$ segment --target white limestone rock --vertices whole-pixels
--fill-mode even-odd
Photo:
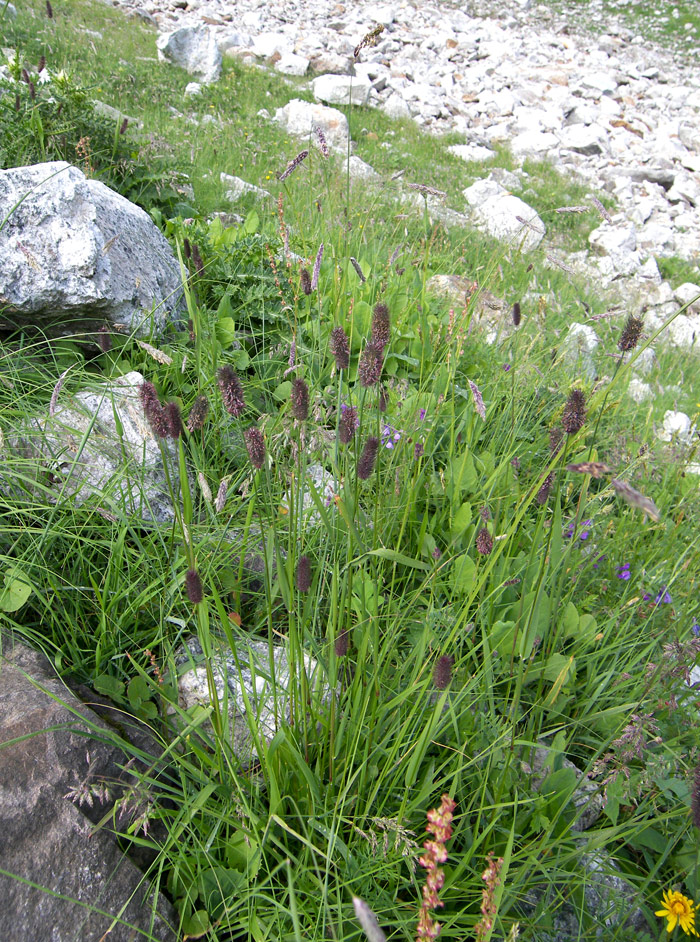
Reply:
[[[329,147],[334,150],[346,153],[349,139],[349,128],[347,119],[343,113],[335,109],[319,104],[314,104],[298,99],[294,99],[285,106],[276,110],[273,120],[280,124],[287,132],[298,137],[307,138],[313,133],[315,127],[319,127],[323,132]]]
[[[635,402],[640,403],[647,401],[653,398],[653,390],[651,385],[641,380],[637,377],[632,377],[628,386],[628,394]]]
[[[159,442],[145,418],[139,392],[144,379],[140,373],[133,371],[111,381],[77,393],[72,397],[65,393],[60,396],[53,416],[32,419],[17,435],[9,445],[10,450],[21,455],[26,461],[37,460],[37,477],[41,466],[53,474],[54,487],[42,492],[44,499],[50,499],[53,490],[56,500],[78,507],[94,496],[106,515],[164,522],[174,520],[174,514],[166,479]],[[165,444],[172,461],[177,461],[175,446],[170,440]]]
[[[696,428],[692,423],[688,415],[683,412],[667,410],[664,415],[662,428],[657,432],[657,436],[660,440],[665,442],[678,441],[683,444],[688,444],[696,437]]]
[[[193,98],[201,96],[203,91],[203,87],[201,83],[195,82],[191,82],[186,85],[184,92],[185,97]]]
[[[570,325],[569,330],[562,343],[560,351],[561,358],[571,373],[572,379],[577,379],[582,376],[592,383],[597,377],[597,372],[594,355],[600,341],[594,329],[590,326],[575,322]]]
[[[466,200],[472,210],[470,217],[478,227],[483,229],[495,238],[527,252],[537,247],[542,240],[546,232],[544,224],[536,212],[522,200],[510,194],[493,181],[479,181],[463,191]],[[490,187],[492,195],[484,198]]]
[[[351,178],[355,179],[359,179],[367,181],[377,181],[381,179],[380,174],[372,167],[356,155],[351,155],[349,159],[349,170]]]
[[[158,37],[156,43],[160,60],[170,62],[184,69],[203,84],[209,84],[217,81],[221,74],[222,57],[214,35],[208,26],[202,25],[195,27],[183,27]]]
[[[686,282],[674,290],[674,297],[682,307],[688,304],[687,313],[691,315],[700,315],[700,286],[690,282]]]
[[[268,746],[281,726],[289,722],[292,681],[287,651],[283,645],[273,645],[271,661],[269,643],[265,640],[246,639],[237,644],[233,653],[227,645],[212,638],[213,654],[209,662],[220,707],[227,702],[227,713],[223,718],[226,725],[225,733],[234,754],[246,768],[259,757],[254,743],[256,736]],[[195,714],[198,708],[210,710],[212,705],[206,661],[199,640],[190,636],[175,655],[179,703],[181,708]],[[320,702],[329,702],[330,689],[321,667],[315,659],[304,652],[303,667],[309,690],[319,689]],[[303,665],[297,662],[295,687],[299,683],[298,674]],[[211,727],[208,720],[204,727],[211,735]],[[254,713],[248,716],[248,705]]]
[[[489,148],[480,145],[472,144],[454,145],[448,147],[448,151],[458,157],[467,162],[483,162],[496,156],[496,152]]]
[[[220,177],[221,183],[228,187],[226,194],[226,199],[232,202],[236,202],[243,196],[249,194],[253,194],[259,198],[270,197],[269,191],[248,182],[236,176],[221,172]]]
[[[281,33],[267,32],[262,32],[254,38],[252,49],[254,54],[262,58],[270,58],[276,54],[282,57],[294,53],[293,44],[287,36]]]
[[[382,109],[390,118],[394,119],[409,118],[411,114],[408,104],[400,94],[393,92],[382,105]]]
[[[297,76],[303,76],[307,73],[309,66],[309,60],[302,56],[292,53],[285,53],[275,64],[275,70],[283,74]]]
[[[317,76],[311,83],[312,89],[315,99],[329,105],[367,105],[371,88],[371,83],[356,76],[348,76],[332,74]]]
[[[77,326],[81,332],[95,330],[106,323],[120,324],[137,333],[161,333],[169,319],[184,309],[180,269],[171,247],[145,211],[97,180],[87,179],[80,169],[62,161],[0,171],[0,219],[7,219],[0,232],[0,317],[5,325],[35,324],[50,333],[62,333]]]

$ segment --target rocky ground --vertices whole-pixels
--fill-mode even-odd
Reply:
[[[432,133],[458,132],[465,138],[454,150],[466,160],[486,160],[497,142],[507,143],[516,159],[546,159],[612,195],[619,210],[590,235],[590,251],[567,256],[562,263],[595,279],[602,286],[623,287],[621,295],[652,311],[651,327],[694,296],[691,284],[679,298],[661,278],[654,258],[676,256],[697,263],[700,253],[700,76],[688,58],[645,41],[614,16],[606,20],[606,33],[576,31],[601,19],[601,0],[555,8],[525,0],[510,3],[476,0],[466,12],[453,4],[425,3],[408,0],[376,4],[286,0],[276,5],[261,0],[111,0],[155,24],[163,35],[184,26],[208,26],[219,51],[255,62],[265,61],[282,73],[305,75],[308,70],[329,76],[313,82],[315,98],[332,105],[347,99],[347,83],[331,78],[353,72],[353,101],[381,108],[393,117],[410,117]],[[682,316],[673,324],[674,343],[693,345],[697,324]],[[467,216],[477,217],[484,192],[465,194]],[[378,25],[384,30],[354,58],[355,47]]]

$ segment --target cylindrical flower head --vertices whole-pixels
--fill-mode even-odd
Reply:
[[[238,417],[245,411],[245,403],[242,385],[239,378],[233,368],[229,365],[224,365],[218,371],[218,383],[225,409],[234,417]]]
[[[584,393],[578,389],[573,389],[569,395],[562,417],[562,426],[567,434],[574,434],[580,430],[584,423],[586,414]]]
[[[308,419],[309,405],[309,392],[308,387],[304,380],[300,378],[296,378],[292,381],[291,402],[292,413],[295,419],[302,421]]]
[[[305,593],[310,590],[312,581],[310,561],[308,556],[302,555],[298,561],[296,569],[296,586],[299,591]]]
[[[375,385],[380,380],[383,363],[382,348],[370,341],[365,347],[362,353],[358,367],[358,375],[361,386],[366,388]]]
[[[548,498],[554,479],[554,473],[550,472],[543,482],[536,496],[536,500],[540,505],[544,505]]]
[[[311,282],[311,277],[308,270],[306,268],[302,268],[300,275],[300,280],[301,286],[303,293],[307,296],[311,295],[312,291]]]
[[[180,437],[183,433],[183,427],[179,405],[175,402],[169,402],[165,407],[165,411],[168,423],[169,437],[176,439]]]
[[[205,395],[200,395],[195,400],[190,411],[187,425],[188,431],[192,433],[202,428],[207,416],[209,409],[209,403]]]
[[[167,438],[169,435],[169,424],[166,412],[159,400],[157,392],[154,385],[146,380],[139,388],[140,396],[145,416],[154,434],[160,438]]]
[[[362,480],[368,479],[373,472],[379,446],[379,439],[374,436],[369,436],[366,442],[357,464],[357,477]]]
[[[346,406],[341,409],[338,434],[339,440],[342,444],[348,444],[353,440],[355,432],[358,426],[358,417],[357,408],[350,406]]]
[[[435,687],[440,690],[446,689],[452,678],[452,667],[455,659],[449,655],[442,655],[436,663],[433,673],[433,682]]]
[[[480,529],[476,539],[476,547],[479,554],[487,556],[492,552],[493,546],[493,538],[486,527]]]
[[[341,657],[346,656],[349,648],[349,633],[347,630],[343,630],[338,636],[335,641],[334,648],[336,656]]]
[[[521,308],[520,303],[516,301],[513,305],[512,312],[512,320],[515,327],[519,327],[521,320]]]
[[[338,326],[331,331],[330,338],[330,350],[335,360],[336,368],[340,370],[349,368],[349,341],[347,336],[342,327]]]
[[[626,322],[618,342],[618,347],[622,352],[626,352],[635,348],[639,341],[643,327],[643,319],[630,315]]]
[[[371,342],[383,350],[390,340],[390,320],[389,309],[385,303],[379,302],[374,306],[371,328]]]
[[[386,390],[382,385],[379,392],[378,404],[378,408],[381,413],[385,413],[387,411],[388,403],[388,396]]]
[[[265,460],[265,444],[263,435],[259,428],[255,426],[250,426],[244,433],[244,437],[250,461],[254,468],[258,470],[263,467]]]
[[[186,572],[185,581],[186,594],[191,603],[197,604],[203,601],[203,586],[199,575],[195,569],[191,569]]]

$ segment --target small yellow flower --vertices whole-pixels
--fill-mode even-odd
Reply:
[[[694,926],[696,913],[694,901],[677,891],[664,891],[662,904],[663,908],[655,912],[656,916],[667,919],[667,932],[672,933],[678,923],[686,935],[699,936]]]

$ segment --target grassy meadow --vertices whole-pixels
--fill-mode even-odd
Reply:
[[[612,310],[597,286],[551,264],[548,254],[580,250],[600,219],[590,197],[614,204],[546,164],[526,163],[520,194],[546,221],[546,241],[528,256],[479,233],[434,222],[407,182],[442,190],[446,206],[463,211],[462,189],[495,167],[515,168],[506,149],[485,165],[467,164],[447,151],[458,137],[434,138],[369,108],[345,108],[356,153],[380,173],[379,183],[351,181],[343,155],[325,157],[317,140],[295,141],[258,113],[310,95],[302,83],[226,58],[222,79],[196,99],[183,96],[190,75],[156,61],[155,29],[104,4],[71,0],[27,1],[12,20],[0,10],[3,46],[18,51],[11,94],[0,96],[0,166],[66,158],[142,205],[170,240],[182,263],[189,321],[150,341],[170,362],[123,334],[49,339],[30,328],[0,333],[0,431],[4,440],[0,532],[1,621],[43,651],[68,681],[86,684],[149,724],[168,762],[152,764],[103,826],[152,853],[146,880],[174,901],[182,940],[355,940],[363,937],[352,897],[368,905],[388,939],[432,938],[439,919],[444,940],[545,940],[561,910],[576,914],[576,940],[651,940],[668,936],[658,911],[665,891],[700,901],[698,844],[691,817],[694,771],[700,759],[698,696],[685,682],[700,652],[699,477],[684,471],[698,445],[662,444],[654,434],[668,408],[700,417],[697,355],[671,349],[620,305]],[[50,469],[37,476],[6,447],[12,432],[33,415],[46,413],[60,373],[68,369],[61,397],[138,369],[145,377],[145,411],[156,431],[175,413],[190,430],[167,425],[176,458],[163,446],[177,520],[159,526],[125,515],[107,490],[81,505],[56,500]],[[269,743],[249,719],[258,759],[253,766],[236,758],[219,702],[185,712],[177,703],[174,657],[184,637],[195,634],[205,651],[234,649],[251,639],[284,646],[290,667],[290,709]],[[610,917],[592,915],[584,901],[599,853],[634,888]],[[561,357],[560,345],[573,321],[595,326],[597,380],[586,381]],[[656,357],[646,378],[657,396],[639,405],[625,392],[636,360],[654,342]],[[426,285],[441,273],[465,276],[473,285],[463,303],[437,297]],[[269,190],[270,199],[227,202],[221,171]],[[591,828],[577,829],[584,808],[571,800],[582,780],[590,783],[603,812]],[[475,312],[490,295],[504,302],[494,341],[488,344]],[[674,286],[698,276],[686,261],[666,258],[662,269]],[[260,579],[246,582],[241,547],[263,558]],[[332,486],[330,495],[306,483],[310,466],[322,466]],[[95,98],[129,116],[128,126],[93,111]],[[432,834],[448,857],[423,849],[430,809]],[[280,183],[277,176],[304,147],[310,155]],[[639,906],[649,931],[624,925]],[[556,213],[559,207],[590,205],[585,213]],[[303,655],[320,665],[312,683]],[[545,755],[538,782],[531,768]],[[41,55],[50,81],[39,81]]]

